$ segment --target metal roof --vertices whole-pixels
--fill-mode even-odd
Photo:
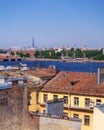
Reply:
[[[8,82],[19,81],[26,81],[28,79],[26,78],[10,78],[9,77]]]
[[[0,90],[8,89],[12,88],[12,82],[7,83],[1,84],[0,85]]]

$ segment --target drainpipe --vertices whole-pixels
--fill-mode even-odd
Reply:
[[[71,117],[71,109],[70,111],[71,103],[71,93],[69,93],[69,97],[70,101],[69,108],[70,114],[69,112],[70,115],[69,116]]]

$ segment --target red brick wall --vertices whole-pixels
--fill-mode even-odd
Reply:
[[[27,89],[23,89],[27,87],[22,88],[18,87],[16,82],[14,83],[13,84],[13,88],[11,89],[4,90],[0,90],[0,101],[3,101],[4,98],[8,98],[8,104],[4,103],[5,104],[0,104],[0,130],[39,130],[39,118],[37,117],[31,117],[28,113],[27,108],[23,108],[26,107],[26,106],[27,101],[26,103],[25,101],[27,100],[26,97],[27,94],[26,93]]]

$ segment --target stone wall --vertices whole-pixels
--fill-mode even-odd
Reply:
[[[81,122],[79,121],[67,120],[58,118],[54,118],[45,116],[43,116],[36,114],[30,114],[28,113],[27,104],[27,82],[26,84],[25,82],[23,87],[19,87],[18,84],[18,82],[13,82],[13,84],[12,88],[3,90],[0,90],[0,130],[80,130],[81,124]]]
[[[27,105],[27,89],[24,85],[24,87],[18,87],[17,82],[13,82],[13,87],[10,89],[0,90],[0,130],[38,130],[39,124],[39,117],[32,117],[28,114]]]

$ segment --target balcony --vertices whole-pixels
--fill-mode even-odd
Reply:
[[[89,107],[91,106],[87,107],[75,106],[70,106],[69,109],[79,111],[81,111],[86,112],[84,111],[89,112],[91,112],[92,114],[93,110],[93,107]]]
[[[38,103],[42,106],[45,106],[46,104],[46,102],[40,102]]]

